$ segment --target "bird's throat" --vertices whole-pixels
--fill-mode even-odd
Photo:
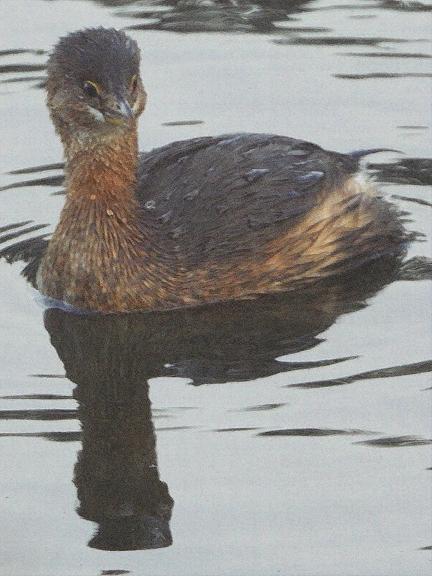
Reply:
[[[113,134],[105,135],[99,138],[84,137],[72,139],[65,148],[66,161],[66,180],[68,200],[85,198],[91,201],[115,202],[113,203],[133,201],[136,184],[136,177],[138,158],[138,149],[137,134],[135,130],[114,130]]]

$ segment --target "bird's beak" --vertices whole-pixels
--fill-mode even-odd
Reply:
[[[124,97],[120,96],[115,98],[114,98],[108,109],[104,113],[105,118],[106,122],[116,126],[122,126],[129,125],[131,121],[135,116],[133,111],[130,105]]]

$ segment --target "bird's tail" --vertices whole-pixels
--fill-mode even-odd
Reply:
[[[349,156],[356,160],[359,160],[366,156],[377,153],[384,152],[392,152],[400,154],[402,154],[402,152],[398,150],[385,148],[376,148],[372,149],[366,149],[356,150],[349,153]]]

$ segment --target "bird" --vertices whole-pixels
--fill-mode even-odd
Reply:
[[[43,295],[84,311],[119,312],[162,310],[234,300],[255,299],[262,295],[302,289],[329,277],[337,277],[387,255],[400,253],[404,245],[404,229],[397,210],[378,194],[373,183],[360,170],[361,158],[377,149],[343,154],[325,150],[315,144],[286,136],[246,133],[201,137],[172,143],[143,154],[138,149],[137,122],[148,100],[140,72],[140,51],[136,41],[123,32],[112,28],[95,27],[75,31],[59,39],[48,59],[46,89],[49,114],[65,150],[66,199],[60,217],[37,270],[37,287]]]

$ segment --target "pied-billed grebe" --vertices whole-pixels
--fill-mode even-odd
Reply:
[[[393,209],[375,195],[372,187],[358,176],[358,155],[346,155],[326,151],[311,143],[276,135],[248,134],[201,138],[175,143],[141,156],[137,146],[137,119],[145,107],[146,97],[139,71],[140,52],[135,41],[115,29],[94,28],[75,32],[61,39],[49,58],[47,87],[49,112],[65,148],[67,196],[61,217],[38,271],[38,286],[44,294],[85,310],[120,311],[160,309],[225,300],[250,298],[260,294],[287,290],[346,270],[401,248],[402,227]]]

